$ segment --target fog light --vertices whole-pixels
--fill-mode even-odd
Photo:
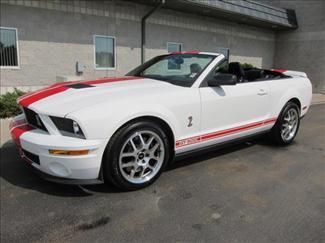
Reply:
[[[57,176],[65,177],[69,176],[71,172],[70,171],[70,170],[63,165],[59,163],[55,162],[51,162],[49,165],[49,167],[50,171],[56,175]]]
[[[49,153],[55,155],[68,155],[72,156],[83,155],[87,155],[89,152],[89,150],[72,150],[74,151],[66,150],[49,150]]]

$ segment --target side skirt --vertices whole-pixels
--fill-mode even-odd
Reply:
[[[176,153],[174,158],[175,158],[172,163],[178,160],[179,160],[193,156],[198,155],[204,152],[208,152],[227,147],[233,145],[239,144],[245,142],[249,140],[255,139],[267,134],[271,131],[269,130],[267,131],[265,131],[254,134],[231,140],[219,143],[218,143],[204,147],[199,148],[192,150],[180,153]]]

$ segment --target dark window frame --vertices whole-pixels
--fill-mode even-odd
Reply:
[[[230,48],[228,48],[219,46],[217,47],[216,48],[216,52],[220,54],[223,54],[225,56],[225,60],[226,58],[229,62],[230,56]],[[227,52],[226,56],[225,53],[222,52],[226,51]]]
[[[97,70],[116,70],[117,66],[117,60],[116,39],[118,39],[114,36],[103,35],[99,35],[95,34],[94,36],[93,34],[93,40],[94,58],[94,69]],[[114,65],[111,67],[97,67],[96,62],[96,38],[109,38],[113,40],[113,53],[114,51],[113,57]]]
[[[3,30],[8,30],[15,31],[15,39],[16,57],[16,61],[14,61],[18,64],[14,65],[1,65],[1,61],[0,64],[0,68],[3,69],[20,69],[20,61],[19,48],[18,33],[18,29],[13,27],[8,27],[0,26],[0,31]]]
[[[169,51],[169,46],[170,44],[174,44],[175,46],[175,44],[180,46],[180,50],[176,52],[182,52],[183,50],[183,43],[177,42],[170,42],[170,41],[166,43],[166,49],[168,53],[173,53]]]

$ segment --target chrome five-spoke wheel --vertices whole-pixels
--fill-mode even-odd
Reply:
[[[283,120],[281,131],[281,136],[284,141],[290,141],[295,135],[297,131],[299,119],[299,116],[297,110],[294,108],[290,108],[285,114]]]
[[[146,130],[135,131],[131,136],[130,135],[123,145],[119,157],[119,167],[122,175],[124,179],[132,183],[139,184],[149,181],[158,173],[161,168],[164,161],[165,155],[164,143],[163,142],[159,135],[152,131]]]

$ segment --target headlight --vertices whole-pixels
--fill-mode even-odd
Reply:
[[[65,118],[50,116],[51,119],[57,128],[63,136],[67,136],[80,138],[85,139],[84,133],[83,132],[77,122],[71,119],[67,118]]]

